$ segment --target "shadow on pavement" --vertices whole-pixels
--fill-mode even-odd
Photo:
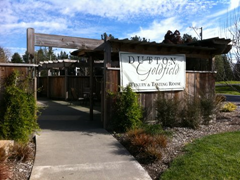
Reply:
[[[94,110],[93,120],[90,120],[89,109],[88,107],[81,106],[78,104],[74,103],[74,104],[64,101],[56,101],[45,99],[40,99],[38,100],[38,104],[40,107],[40,114],[38,120],[39,125],[42,130],[49,129],[47,130],[66,131],[85,131],[89,132],[91,129],[91,132],[94,128],[96,132],[97,129],[99,129],[98,131],[103,128],[101,121],[101,112],[96,110]]]

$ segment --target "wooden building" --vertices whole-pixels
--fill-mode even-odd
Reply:
[[[230,44],[230,39],[213,38],[186,44],[169,44],[150,42],[133,41],[126,39],[121,40],[115,39],[111,39],[107,36],[102,40],[71,37],[35,33],[33,28],[27,29],[28,45],[28,51],[31,57],[34,53],[34,46],[58,47],[63,48],[74,48],[78,49],[71,54],[87,58],[87,65],[89,68],[89,76],[87,80],[90,91],[90,119],[92,119],[93,109],[93,96],[94,92],[99,91],[101,92],[102,120],[104,128],[107,128],[112,115],[114,115],[111,102],[108,97],[108,91],[115,92],[120,90],[119,86],[121,78],[120,75],[120,61],[119,52],[128,52],[140,54],[163,55],[169,55],[184,54],[186,58],[186,78],[184,90],[172,91],[164,91],[165,96],[171,98],[176,98],[180,99],[184,98],[184,93],[187,93],[193,96],[198,96],[203,93],[209,93],[214,94],[215,84],[215,73],[212,68],[214,56],[220,54],[228,53],[231,48]],[[144,107],[146,112],[145,119],[152,120],[156,118],[155,105],[155,100],[157,96],[157,91],[153,92],[142,92],[138,93],[140,97],[140,104]],[[94,85],[95,81],[93,68],[95,63],[93,62],[103,60],[103,76],[101,82],[101,90],[96,89]],[[63,84],[58,88],[63,90],[63,95],[70,87]],[[76,79],[73,83],[77,86],[84,83],[80,79]],[[47,81],[48,85],[54,82]]]
[[[152,42],[148,42],[134,41],[126,39],[122,40],[114,39],[107,39],[106,37],[104,48],[101,50],[97,49],[92,51],[84,52],[84,50],[78,50],[72,54],[86,55],[92,59],[104,59],[104,83],[102,91],[103,92],[102,97],[102,118],[104,122],[104,127],[106,127],[111,119],[111,115],[113,115],[111,101],[108,100],[107,95],[107,91],[115,92],[120,90],[119,86],[120,84],[120,74],[119,51],[128,52],[141,54],[164,55],[185,54],[186,58],[186,79],[185,90],[177,91],[165,91],[164,93],[166,97],[179,99],[184,98],[185,93],[189,94],[193,96],[198,96],[207,93],[214,94],[215,84],[215,73],[212,68],[214,57],[215,55],[228,53],[231,48],[229,44],[232,40],[228,39],[213,38],[186,44],[168,44]],[[155,103],[157,96],[157,92],[139,92],[141,106],[142,105],[146,111],[144,119],[148,120],[153,120],[156,118]]]

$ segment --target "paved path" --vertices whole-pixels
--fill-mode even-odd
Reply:
[[[238,95],[223,95],[226,97],[226,101],[233,102],[237,104],[239,107],[240,103],[240,96]]]
[[[37,138],[37,152],[34,166],[30,180],[113,180],[149,180],[151,179],[147,173],[142,167],[128,152],[122,145],[105,130],[101,127],[99,111],[94,111],[94,121],[88,121],[89,116],[88,109],[80,106],[69,106],[69,104],[63,101],[39,101],[43,106],[48,107],[43,110],[39,119],[39,123],[42,130]]]

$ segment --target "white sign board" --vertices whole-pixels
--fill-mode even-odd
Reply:
[[[185,89],[186,73],[186,60],[185,55],[179,54],[181,55],[157,55],[141,54],[137,54],[126,52],[119,52],[120,64],[120,83],[121,87],[125,87],[129,84],[133,91],[138,92],[146,92],[157,91],[157,86],[160,91],[176,91]]]

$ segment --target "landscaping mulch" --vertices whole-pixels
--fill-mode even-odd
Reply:
[[[157,161],[148,163],[142,162],[139,154],[133,154],[135,157],[148,173],[153,180],[159,179],[164,171],[169,168],[170,165],[174,158],[175,158],[183,153],[183,148],[186,144],[191,143],[195,139],[200,138],[204,136],[220,133],[234,131],[240,131],[240,118],[239,109],[233,112],[222,112],[217,116],[216,121],[207,126],[206,125],[202,125],[197,129],[184,128],[180,127],[170,128],[165,129],[172,133],[172,136],[168,138],[168,143],[166,148],[162,149],[162,159]],[[122,135],[115,137],[128,149],[130,148],[126,146],[124,134],[120,134]]]
[[[25,154],[27,155],[27,160],[19,159],[10,159],[6,162],[9,168],[10,172],[10,178],[6,179],[9,180],[29,180],[30,178],[31,172],[33,167],[35,155],[35,146],[36,146],[34,141],[32,141],[27,144],[27,145],[29,148],[29,154]]]

